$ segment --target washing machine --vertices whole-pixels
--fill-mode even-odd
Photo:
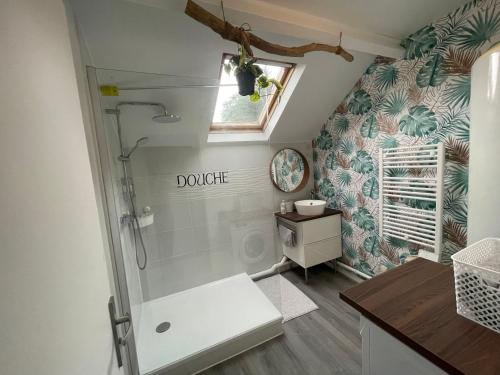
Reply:
[[[276,252],[274,240],[274,221],[272,218],[265,217],[261,218],[256,218],[249,220],[238,220],[231,225],[231,235],[234,261],[233,262],[236,273],[245,272],[250,275],[267,269],[277,262],[276,257]]]

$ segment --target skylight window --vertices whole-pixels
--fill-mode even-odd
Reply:
[[[271,116],[278,103],[278,95],[277,91],[273,85],[266,89],[260,89],[261,99],[257,102],[251,102],[248,96],[240,96],[238,92],[238,87],[236,79],[233,73],[227,73],[223,68],[224,64],[228,62],[232,55],[224,54],[221,66],[220,83],[212,124],[210,128],[210,133],[239,132],[260,132],[264,131]],[[294,64],[273,61],[261,59],[257,59],[257,63],[263,71],[266,76],[277,80],[282,84],[284,88],[294,68]]]

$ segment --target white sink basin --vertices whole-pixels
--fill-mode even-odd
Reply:
[[[296,201],[295,204],[297,211],[300,215],[309,216],[315,216],[323,214],[326,205],[326,201],[320,200],[302,200],[300,201]]]

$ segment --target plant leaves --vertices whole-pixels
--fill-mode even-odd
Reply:
[[[373,63],[369,65],[364,74],[369,75],[371,75],[375,70],[376,72],[376,70],[378,66],[378,64],[374,63]]]
[[[382,106],[382,110],[388,115],[393,116],[397,115],[403,110],[407,103],[407,99],[403,90],[398,90],[390,93],[387,97],[385,101]]]
[[[480,51],[472,50],[464,50],[460,49],[450,48],[447,52],[443,62],[443,67],[445,71],[449,74],[470,74],[473,65],[476,60],[480,55]]]
[[[366,181],[363,185],[362,188],[362,192],[365,196],[370,198],[373,199],[378,199],[379,195],[379,185],[377,179],[374,177],[372,177]]]
[[[340,152],[344,155],[349,155],[353,152],[354,148],[354,145],[352,141],[351,140],[347,138],[343,138],[340,143],[339,148]]]
[[[351,192],[346,192],[342,197],[342,203],[344,207],[351,210],[352,209],[356,207],[357,201],[356,196],[355,194]]]
[[[367,208],[361,207],[354,213],[352,217],[355,224],[360,228],[366,231],[373,230],[375,229],[375,224],[373,216],[370,213]]]
[[[496,7],[487,7],[484,12],[479,12],[471,17],[467,25],[461,28],[459,37],[458,38],[458,42],[459,46],[468,49],[475,49],[482,46],[500,31],[500,13],[496,11]]]
[[[320,134],[316,140],[316,146],[320,149],[322,150],[326,150],[330,149],[333,145],[333,141],[332,137],[328,131],[324,129],[322,130],[321,130]]]
[[[409,136],[416,137],[421,137],[426,136],[433,132],[437,129],[437,121],[434,113],[430,110],[424,105],[418,105],[411,108],[408,114],[402,117],[399,123],[399,125],[401,132]]]
[[[351,237],[353,233],[353,229],[352,227],[346,220],[342,219],[341,222],[341,232],[343,237]]]
[[[363,244],[364,245],[364,249],[372,255],[376,257],[378,257],[381,255],[380,250],[380,246],[378,236],[371,236],[366,238]]]
[[[372,114],[372,115],[367,118],[361,127],[360,132],[363,137],[368,138],[374,138],[378,135],[379,131],[377,121],[375,115]]]
[[[334,170],[336,167],[336,160],[335,153],[331,151],[325,160],[325,165],[327,169]]]
[[[351,182],[352,178],[350,174],[347,170],[340,170],[337,176],[339,184],[343,187],[347,187]]]
[[[452,165],[447,168],[447,172],[445,176],[445,182],[447,187],[451,192],[455,192],[460,194],[464,194],[468,192],[468,171],[466,167],[461,165]]]
[[[347,132],[349,126],[349,122],[347,118],[344,116],[338,116],[334,122],[336,130],[338,134],[342,134],[346,132]]]
[[[419,58],[423,56],[434,48],[437,44],[437,37],[434,26],[430,25],[427,25],[405,39],[401,42],[401,46],[405,48],[404,59],[412,59]]]
[[[375,80],[375,83],[380,91],[383,91],[391,87],[396,83],[398,76],[398,71],[396,67],[392,65],[386,65],[381,68],[377,73]]]
[[[385,149],[388,148],[394,148],[399,146],[399,144],[396,138],[388,136],[387,136],[380,139],[380,144],[379,142],[380,147]]]
[[[360,270],[359,271],[371,276],[372,275],[374,274],[370,266],[366,261],[362,260],[361,260],[359,264],[356,265],[356,269]]]
[[[320,182],[319,187],[319,191],[325,198],[329,199],[335,196],[335,192],[334,188],[330,180],[326,178],[325,178]]]
[[[452,107],[457,106],[465,106],[469,105],[470,100],[471,84],[471,75],[466,75],[453,79],[446,89],[444,96],[444,102]]]
[[[444,70],[442,66],[443,59],[441,55],[435,54],[419,71],[416,77],[416,82],[419,87],[427,87],[429,86],[434,87],[438,86],[443,83],[446,79],[446,75]]]
[[[347,106],[349,111],[354,114],[363,114],[367,112],[372,108],[372,104],[371,99],[368,93],[365,90],[361,89],[356,91],[355,91],[352,97]]]
[[[367,152],[363,150],[359,150],[358,152],[357,150],[356,156],[351,160],[350,165],[354,171],[364,174],[371,172],[374,168],[373,162],[371,157]]]

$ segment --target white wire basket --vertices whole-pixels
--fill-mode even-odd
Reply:
[[[455,282],[457,309],[457,313],[500,334],[500,239],[496,238],[486,238],[469,246],[453,255],[451,257],[453,261]]]

